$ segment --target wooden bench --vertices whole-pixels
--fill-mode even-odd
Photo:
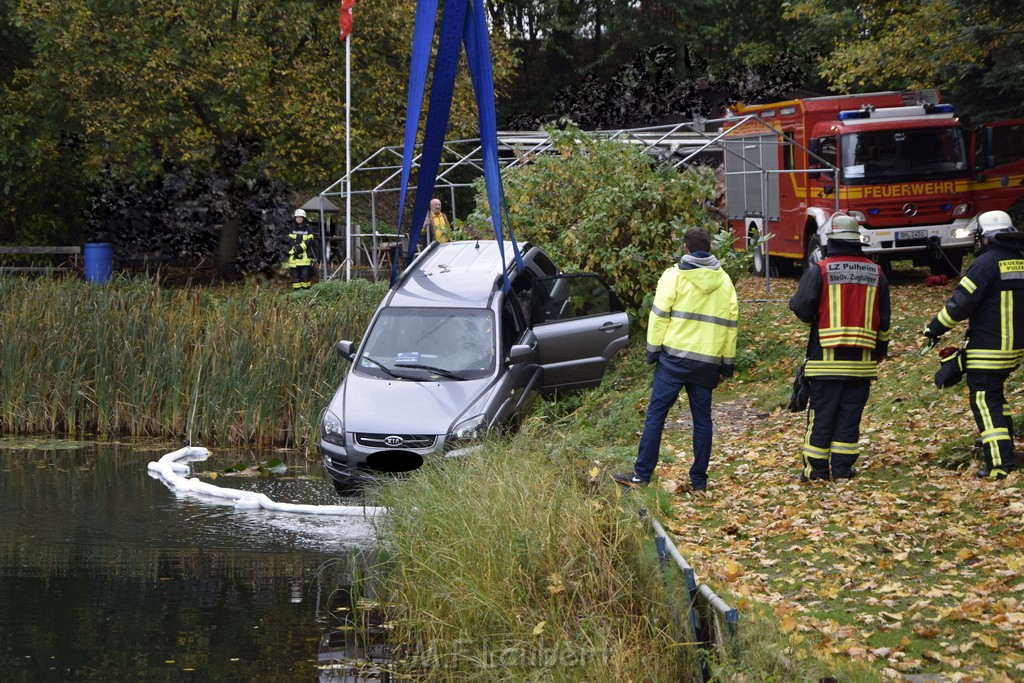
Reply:
[[[0,261],[6,256],[18,258],[43,257],[51,257],[58,256],[63,257],[58,265],[41,266],[37,265],[27,266],[16,266],[0,265],[0,273],[6,272],[45,273],[49,274],[66,272],[79,269],[79,258],[83,252],[80,246],[0,246]]]

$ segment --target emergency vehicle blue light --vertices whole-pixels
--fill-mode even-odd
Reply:
[[[880,209],[876,208],[872,208],[868,210],[868,214],[874,216],[874,215],[878,215],[880,213]]]
[[[944,211],[948,211],[952,210],[953,206],[953,205],[949,203],[945,203],[940,206],[940,208]]]
[[[930,113],[953,113],[954,109],[953,104],[938,104],[933,107],[930,111]]]
[[[838,119],[841,121],[855,119],[868,118],[869,114],[868,112],[861,110],[845,110],[839,112]]]

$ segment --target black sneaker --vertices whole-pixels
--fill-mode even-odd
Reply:
[[[849,471],[843,472],[839,472],[833,471],[833,480],[852,479],[857,476],[858,472],[856,468],[851,467]]]
[[[975,477],[980,478],[989,478],[999,480],[1005,479],[1007,475],[1004,471],[999,471],[993,476],[992,471],[986,468],[984,468],[979,470],[975,473]]]
[[[647,486],[649,484],[649,480],[642,479],[633,472],[629,473],[615,474],[610,475],[613,481],[621,485],[632,488],[639,488]]]
[[[799,476],[799,480],[803,483],[807,483],[811,481],[829,481],[830,477],[826,474],[815,472],[812,471],[811,475],[809,477],[802,473]]]

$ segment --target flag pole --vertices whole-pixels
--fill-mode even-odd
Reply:
[[[346,121],[346,244],[346,282],[351,280],[351,259],[352,245],[351,216],[351,138],[350,134],[351,106],[351,30],[345,38],[346,48],[346,75],[345,79],[346,87],[345,103]]]

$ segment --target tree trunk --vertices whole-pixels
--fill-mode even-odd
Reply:
[[[217,251],[215,258],[215,265],[218,276],[224,278],[230,278],[237,274],[237,267],[236,262],[238,250],[241,221],[240,216],[229,216],[221,227],[218,240]]]

